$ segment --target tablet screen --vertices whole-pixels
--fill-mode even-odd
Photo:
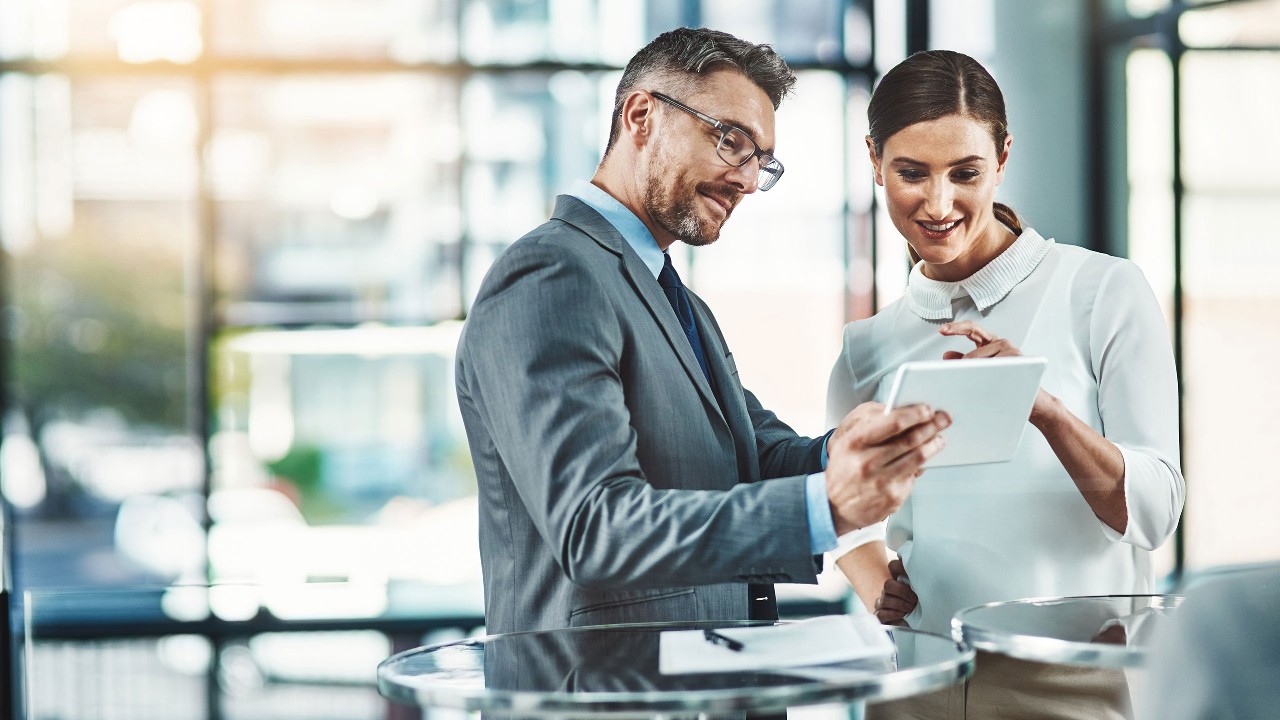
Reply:
[[[954,422],[943,433],[947,442],[946,447],[926,463],[925,467],[932,467],[1009,461],[1015,455],[1048,361],[1041,356],[906,362],[899,368],[886,402],[886,410],[916,403],[926,403],[934,408],[948,412]]]

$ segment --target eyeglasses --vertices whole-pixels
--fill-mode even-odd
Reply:
[[[759,191],[767,191],[777,184],[784,171],[783,165],[772,155],[761,150],[754,140],[743,130],[715,119],[661,93],[651,92],[654,97],[683,111],[707,123],[721,133],[717,146],[717,153],[722,160],[733,167],[741,167],[754,158],[759,158],[759,166],[757,183]]]

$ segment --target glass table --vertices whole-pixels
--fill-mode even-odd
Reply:
[[[697,622],[601,626],[497,635],[419,648],[394,655],[380,664],[377,676],[378,689],[392,700],[417,706],[477,711],[507,716],[578,716],[640,717],[780,711],[788,707],[842,702],[891,700],[927,692],[961,682],[973,672],[974,651],[946,637],[903,628],[885,628],[897,648],[892,658],[763,671],[662,674],[659,670],[659,639],[663,631],[768,625],[760,622],[720,623]]]
[[[992,603],[961,610],[952,619],[953,638],[976,649],[1023,660],[1097,668],[1128,668],[1141,666],[1145,658],[1147,643],[1155,630],[1176,610],[1182,599],[1180,595],[1114,595],[1029,599]]]

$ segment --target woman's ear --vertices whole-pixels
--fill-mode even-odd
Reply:
[[[1003,180],[1005,168],[1010,155],[1010,151],[1013,138],[1012,134],[1007,134],[998,159],[998,164],[996,174],[996,185],[1000,184]]]
[[[866,135],[865,140],[868,150],[870,161],[872,165],[874,181],[877,185],[884,186],[884,182],[881,162],[876,153],[874,144],[870,135]]]

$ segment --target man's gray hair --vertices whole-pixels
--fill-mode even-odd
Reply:
[[[696,87],[702,75],[725,66],[738,69],[767,94],[776,110],[797,80],[784,60],[769,45],[751,43],[724,32],[702,28],[679,28],[661,34],[634,55],[626,67],[616,91],[610,133],[605,154],[612,148],[620,132],[622,105],[629,94],[637,89],[659,89],[682,96]]]

